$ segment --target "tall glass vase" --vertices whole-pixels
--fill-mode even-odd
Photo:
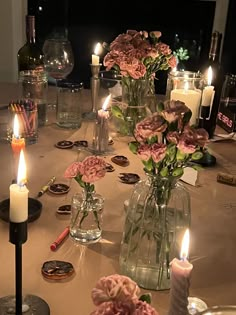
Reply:
[[[186,228],[190,228],[190,219],[191,217],[189,193],[176,177],[148,176],[147,180],[143,180],[136,184],[130,198],[124,228],[119,263],[120,261],[120,269],[121,273],[130,277],[142,288],[153,290],[165,290],[170,288],[170,268],[169,264],[174,257],[178,257],[180,252],[182,239]]]
[[[122,101],[123,105],[124,119],[126,126],[126,131],[127,135],[133,135],[134,130],[137,123],[142,120],[146,117],[151,114],[151,112],[147,105],[147,95],[149,91],[150,84],[149,79],[135,79],[128,77],[122,77]]]

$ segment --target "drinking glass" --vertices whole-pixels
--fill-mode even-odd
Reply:
[[[49,76],[55,79],[56,89],[59,80],[65,79],[72,71],[74,67],[74,56],[71,43],[67,38],[50,38],[46,39],[43,45],[44,61],[45,70],[47,71]],[[52,105],[52,109],[56,109],[57,105],[57,99],[56,104]],[[57,97],[58,99],[58,92]]]

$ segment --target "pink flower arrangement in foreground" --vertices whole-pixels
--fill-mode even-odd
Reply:
[[[98,282],[95,287],[92,291],[92,299],[94,303],[97,307],[90,315],[158,315],[155,309],[148,303],[146,301],[150,301],[150,294],[144,295],[139,298],[138,295],[140,292],[140,290],[136,283],[132,280],[129,277],[117,274],[116,274],[105,277],[102,277]]]
[[[203,156],[203,150],[207,143],[209,137],[207,131],[202,128],[197,129],[190,125],[189,122],[192,114],[190,109],[182,102],[178,101],[168,101],[159,105],[160,110],[138,123],[134,131],[135,141],[133,141],[129,144],[130,150],[139,157],[144,165],[144,170],[148,173],[164,176],[183,176],[183,168],[187,166],[196,167],[188,162],[198,160]]]
[[[161,33],[160,31],[153,31],[149,33],[145,31],[127,30],[127,32],[119,35],[111,42],[109,51],[104,58],[103,63],[107,70],[114,69],[124,77],[130,77],[134,79],[147,78],[154,76],[157,71],[176,67],[177,61],[170,48],[168,45],[160,41]]]

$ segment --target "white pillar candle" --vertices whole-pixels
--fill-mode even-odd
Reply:
[[[20,154],[18,172],[17,180],[17,184],[12,184],[9,189],[10,191],[10,207],[9,214],[10,222],[18,223],[25,222],[28,218],[28,192],[29,192],[25,185],[26,177],[26,169],[23,150],[21,150]]]
[[[98,55],[100,51],[101,45],[100,43],[97,43],[94,50],[94,54],[92,54],[92,65],[99,65],[100,61],[99,55]]]
[[[184,102],[187,107],[192,111],[192,116],[190,122],[190,124],[196,124],[198,119],[200,103],[201,99],[201,91],[197,90],[187,89],[175,89],[171,91],[170,99],[173,100],[177,101],[178,100]]]
[[[190,282],[190,277],[193,266],[192,264],[188,262],[187,258],[188,254],[189,235],[189,231],[187,229],[183,239],[181,253],[181,260],[174,258],[170,264],[171,266],[171,277],[170,300],[170,306],[169,310],[168,315],[188,315],[188,301]]]

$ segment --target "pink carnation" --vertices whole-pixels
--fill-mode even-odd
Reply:
[[[129,301],[127,302],[105,302],[99,305],[96,310],[91,313],[90,315],[127,315],[136,314],[135,311],[135,304],[134,304]]]
[[[154,143],[151,147],[151,155],[154,162],[157,163],[164,159],[164,158],[166,154],[166,149],[167,151],[166,145],[161,143],[160,144],[158,143]]]
[[[88,157],[87,157],[81,162],[83,167],[82,168],[81,166],[80,173],[82,176],[82,180],[87,183],[92,183],[100,179],[105,176],[106,172],[106,163],[102,158],[95,156],[90,156]]]
[[[144,145],[140,145],[137,151],[137,155],[140,159],[144,161],[148,161],[151,157],[151,150],[150,145],[146,144],[142,144]]]
[[[96,285],[96,286],[92,291],[92,299],[95,305],[99,305],[102,303],[110,301],[118,301],[125,302],[130,300],[135,301],[138,299],[137,294],[139,294],[140,290],[135,282],[128,277],[117,274],[101,278]]]
[[[64,177],[67,178],[73,178],[77,176],[80,172],[80,171],[83,167],[82,163],[80,162],[75,162],[71,164],[66,170],[64,174]]]

